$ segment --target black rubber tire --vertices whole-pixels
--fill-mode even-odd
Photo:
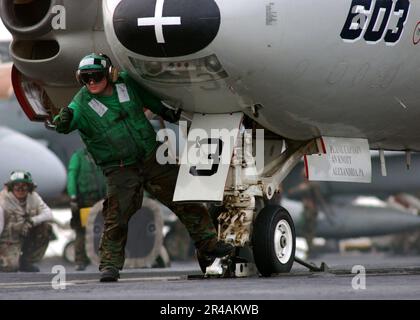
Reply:
[[[296,245],[296,235],[293,221],[287,210],[280,206],[276,205],[268,205],[259,212],[253,226],[253,234],[252,239],[254,259],[258,270],[262,276],[267,277],[271,276],[273,274],[289,272],[292,267],[294,261]],[[290,257],[286,263],[282,263],[278,258],[275,251],[274,239],[276,226],[281,220],[285,220],[290,227],[293,241],[292,251]]]
[[[63,258],[66,262],[71,263],[75,263],[75,240],[70,240],[65,246],[63,250]]]

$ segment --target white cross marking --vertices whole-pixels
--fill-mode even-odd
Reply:
[[[154,26],[155,30],[156,38],[158,43],[165,43],[163,35],[163,30],[162,25],[181,25],[181,17],[162,17],[163,11],[164,0],[156,0],[155,15],[156,16],[148,18],[138,18],[137,22],[139,27],[142,26]]]

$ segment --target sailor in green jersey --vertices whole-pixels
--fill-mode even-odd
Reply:
[[[146,107],[169,122],[178,122],[181,113],[165,107],[160,100],[143,88],[125,72],[117,72],[106,55],[89,54],[80,61],[77,76],[79,82],[84,85],[74,98],[68,107],[63,108],[54,120],[57,132],[68,133],[77,129],[89,152],[103,171],[107,182],[107,196],[104,202],[104,231],[101,239],[99,252],[100,260],[101,281],[117,281],[124,262],[124,250],[127,239],[128,223],[131,216],[141,207],[144,189],[174,212],[186,227],[194,242],[200,256],[221,257],[231,253],[234,246],[217,240],[216,230],[205,206],[200,204],[175,204],[172,200],[177,178],[179,166],[169,164],[161,165],[157,162],[155,154],[159,144],[152,126],[145,116],[142,108]]]

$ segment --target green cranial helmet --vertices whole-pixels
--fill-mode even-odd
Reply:
[[[6,184],[10,191],[12,189],[14,184],[17,183],[27,183],[30,187],[30,191],[31,191],[35,188],[35,184],[34,183],[31,175],[30,172],[22,171],[18,170],[20,171],[13,171],[10,176],[9,180]]]
[[[79,64],[78,70],[82,71],[85,70],[96,70],[100,71],[100,70],[104,71],[108,71],[109,66],[109,62],[105,56],[100,55],[93,53],[82,58]]]

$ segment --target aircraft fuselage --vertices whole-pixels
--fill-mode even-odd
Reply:
[[[211,0],[186,1],[174,7],[169,0],[123,1],[104,1],[105,33],[114,53],[122,66],[130,71],[140,82],[169,99],[182,101],[182,107],[190,111],[208,113],[243,111],[272,131],[291,139],[302,140],[322,135],[331,136],[368,138],[372,148],[420,150],[420,137],[417,120],[420,116],[420,95],[417,89],[417,78],[420,74],[420,44],[420,4],[411,0],[342,0],[338,1],[312,0],[291,1],[281,0],[264,1],[248,0],[215,1]],[[197,39],[209,44],[202,49],[195,47]],[[250,108],[257,104],[258,117],[254,116]],[[132,43],[137,37],[138,45],[127,48],[125,43]],[[159,14],[156,8],[159,2],[163,9]],[[163,20],[176,17],[180,20]],[[121,33],[126,36],[121,43]],[[207,24],[199,24],[207,18]],[[181,45],[183,50],[175,51]],[[127,36],[127,30],[133,32]],[[202,68],[195,66],[205,64]]]

